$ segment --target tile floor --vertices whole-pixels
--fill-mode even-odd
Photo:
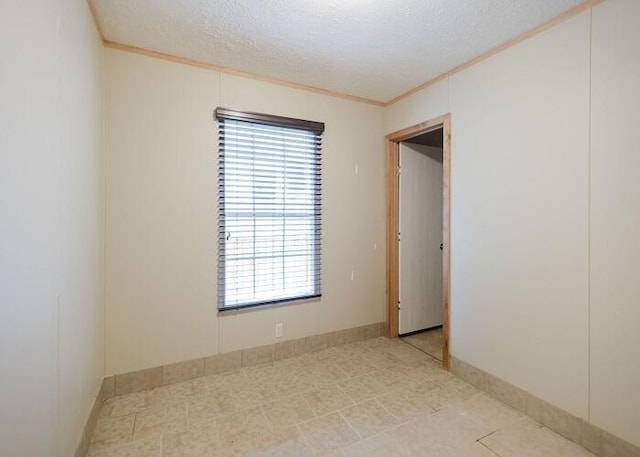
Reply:
[[[348,457],[414,457],[431,456],[492,457],[541,456],[586,457],[592,454],[519,413],[493,400],[470,385],[442,370],[432,358],[398,339],[377,338],[280,361],[201,378],[148,391],[114,398],[106,401],[87,454],[91,457],[309,457],[315,456]]]
[[[402,337],[401,339],[407,343],[413,346],[438,360],[442,361],[442,327],[432,329]]]

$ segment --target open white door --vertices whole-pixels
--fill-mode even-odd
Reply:
[[[443,229],[442,225],[443,195],[443,149],[414,144],[400,143],[399,210],[399,225],[400,231],[399,254],[399,334],[404,334],[436,326],[442,325],[442,253],[441,248]]]

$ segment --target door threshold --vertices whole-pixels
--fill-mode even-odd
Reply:
[[[441,324],[439,325],[409,332],[408,333],[398,334],[399,339],[400,338],[428,331],[439,329],[440,329],[444,326]]]

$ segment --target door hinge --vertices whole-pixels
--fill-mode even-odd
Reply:
[[[401,174],[401,167],[397,167],[397,175],[400,176]]]

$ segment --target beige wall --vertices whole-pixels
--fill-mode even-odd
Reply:
[[[383,112],[381,108],[171,63],[113,50],[106,50],[107,199],[106,324],[107,374],[121,373],[232,350],[275,343],[275,323],[284,323],[284,340],[383,321],[384,279],[384,207],[383,170]],[[327,123],[323,141],[323,295],[322,300],[218,315],[216,299],[216,162],[217,126],[212,115],[217,106],[321,121]]]
[[[1,3],[0,52],[2,62],[0,76],[0,287],[0,453],[3,457],[24,456],[70,456],[74,453],[104,373],[103,332],[103,241],[102,70],[103,50],[85,1],[41,1]]]
[[[632,0],[610,0],[590,10],[389,107],[386,113],[387,133],[450,112],[452,119],[452,274],[451,278],[452,354],[516,385],[635,444],[640,444],[640,370],[637,363],[637,349],[640,345],[637,278],[640,273],[640,246],[636,235],[640,212],[636,142],[633,134],[639,119],[637,108],[640,97],[638,56],[640,6]]]
[[[541,35],[449,78],[449,109],[452,114],[452,183],[451,244],[452,354],[492,373],[580,417],[587,417],[588,345],[588,72],[589,17],[583,14]]]
[[[591,210],[591,258],[590,344],[591,362],[591,422],[613,432],[640,446],[640,280],[640,181],[638,173],[640,166],[638,127],[640,123],[640,32],[640,2],[633,0],[610,0],[593,10],[593,21],[591,103],[591,184],[590,188]]]

